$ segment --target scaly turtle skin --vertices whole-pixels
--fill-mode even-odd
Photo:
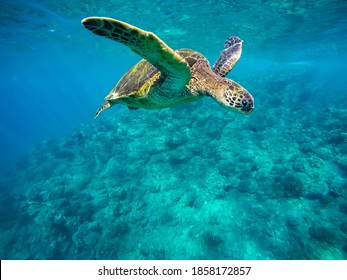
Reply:
[[[132,109],[155,109],[166,108],[198,100],[205,96],[210,96],[225,108],[230,108],[243,113],[250,113],[254,107],[254,99],[248,91],[235,82],[223,77],[228,74],[240,57],[242,49],[242,40],[234,36],[228,39],[220,56],[214,65],[214,70],[211,70],[209,63],[203,55],[193,50],[183,49],[174,51],[153,33],[145,31],[121,21],[109,18],[97,17],[90,17],[82,20],[82,24],[95,34],[109,38],[128,46],[132,51],[140,55],[143,59],[124,74],[118,83],[105,98],[105,102],[100,106],[95,115],[95,118],[104,110],[116,104],[123,104]]]

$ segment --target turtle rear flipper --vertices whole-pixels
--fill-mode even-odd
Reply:
[[[105,101],[97,110],[94,116],[94,118],[97,118],[101,112],[111,107],[111,103],[109,101]]]
[[[242,48],[242,43],[243,41],[239,38],[235,36],[232,36],[225,42],[223,51],[221,53],[218,59],[215,63],[213,67],[214,72],[222,77],[226,76],[231,70],[234,66],[240,57],[241,56]]]
[[[99,17],[90,17],[82,20],[84,26],[95,34],[109,38],[128,46],[132,51],[138,54],[149,62],[159,70],[164,80],[161,90],[166,91],[179,91],[187,85],[191,77],[190,68],[186,61],[176,52],[167,45],[153,33],[142,30],[136,27],[121,21],[109,18]]]

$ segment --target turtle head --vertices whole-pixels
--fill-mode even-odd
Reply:
[[[222,106],[227,108],[228,109],[232,109],[242,113],[247,113],[245,114],[251,113],[254,107],[254,100],[251,94],[244,88],[240,85],[233,81],[228,79],[226,79],[227,81],[226,85],[223,89],[223,90],[219,96],[218,100],[221,104]]]

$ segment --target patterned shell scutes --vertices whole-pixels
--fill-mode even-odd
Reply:
[[[164,79],[162,79],[159,71],[151,64],[147,60],[143,59],[135,65],[125,73],[118,83],[111,92],[105,99],[108,100],[115,99],[114,93],[116,93],[116,99],[127,96],[134,96],[139,97],[143,94],[145,95],[151,86],[155,83],[162,83]],[[190,68],[200,59],[206,59],[203,55],[193,50],[187,49],[180,49],[176,51],[180,56],[186,60]]]
[[[200,53],[190,49],[178,49],[180,50],[175,51],[179,53],[181,57],[182,57],[186,60],[189,65],[190,69],[198,60],[202,59],[206,60],[206,58],[201,54]]]
[[[125,73],[113,90],[111,91],[110,96],[112,92],[116,93],[118,98],[124,97],[125,96],[136,95],[144,90],[144,87],[148,87],[152,85],[155,81],[159,79],[160,73],[155,67],[143,58],[140,62],[135,65]]]

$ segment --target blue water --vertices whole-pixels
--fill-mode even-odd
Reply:
[[[0,183],[0,259],[347,259],[347,253],[347,20],[347,2],[342,0],[280,1],[253,0],[249,1],[176,1],[171,0],[131,1],[0,1],[1,144]],[[250,115],[243,115],[225,110],[210,98],[193,103],[156,111],[130,110],[120,105],[107,110],[96,120],[92,119],[94,112],[124,72],[141,58],[123,46],[92,34],[80,24],[82,18],[94,15],[112,17],[154,32],[173,48],[192,48],[204,54],[212,65],[217,58],[226,39],[235,34],[244,40],[242,57],[228,76],[245,87],[255,97],[255,109]]]

